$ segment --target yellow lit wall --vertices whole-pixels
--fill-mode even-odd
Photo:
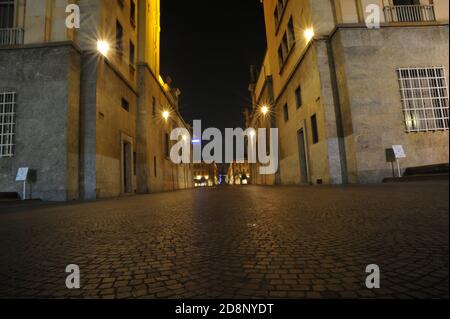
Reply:
[[[138,61],[141,63],[147,63],[150,68],[157,77],[159,75],[160,67],[160,33],[161,29],[160,14],[160,0],[138,0],[139,26],[139,41],[140,45],[138,51]]]
[[[65,12],[66,6],[72,3],[76,3],[76,0],[36,0],[32,1],[20,0],[16,0],[16,20],[15,25],[25,30],[25,43],[30,44],[61,41],[74,40],[75,34],[75,30],[71,30],[67,29],[65,24],[67,13]]]

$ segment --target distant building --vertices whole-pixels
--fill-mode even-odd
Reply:
[[[252,96],[253,108],[245,112],[244,115],[245,124],[247,128],[254,128],[256,132],[255,141],[258,141],[258,128],[265,128],[267,138],[266,142],[267,154],[269,153],[270,133],[271,128],[277,127],[276,117],[273,111],[272,104],[274,100],[272,79],[270,73],[270,66],[267,53],[260,71],[259,79],[265,78],[265,82],[261,80],[257,82],[254,76],[254,69],[252,68],[251,72],[253,80],[249,87]],[[249,164],[250,183],[258,185],[274,185],[281,182],[279,173],[267,175],[260,174],[259,170],[262,165],[258,161],[255,163]]]
[[[84,0],[76,1],[81,9],[81,29],[66,29],[66,6],[75,1],[19,0],[0,0],[0,192],[20,192],[21,185],[15,182],[15,175],[19,167],[28,167],[36,171],[36,180],[32,187],[32,197],[47,200],[91,199],[115,196],[123,194],[173,190],[192,186],[192,165],[175,165],[169,160],[170,142],[169,135],[173,127],[187,127],[178,110],[179,91],[164,83],[159,71],[160,45],[160,0],[140,0],[114,1]]]
[[[449,105],[448,95],[449,27],[449,0],[443,0],[383,0],[323,0],[319,1],[285,0],[263,0],[268,49],[261,67],[250,86],[254,106],[247,118],[247,126],[279,127],[280,169],[275,176],[254,176],[259,165],[251,165],[252,181],[258,184],[306,184],[377,183],[392,175],[392,165],[386,157],[394,145],[402,145],[408,156],[400,161],[403,168],[444,163],[449,161]],[[381,28],[369,29],[365,23],[376,8],[368,4],[377,4],[381,14]],[[261,111],[264,106],[270,106],[269,116],[262,116]]]
[[[210,187],[215,186],[219,184],[219,174],[218,167],[216,163],[209,164],[203,163],[197,163],[193,165],[193,169],[194,187]]]
[[[249,184],[251,180],[250,171],[250,167],[247,160],[242,163],[238,163],[237,161],[232,162],[234,163],[230,163],[228,170],[227,177],[228,175],[228,184],[233,185],[245,185]]]

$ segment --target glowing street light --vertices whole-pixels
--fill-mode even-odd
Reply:
[[[164,119],[165,120],[167,121],[169,119],[170,115],[169,111],[163,111],[162,115]]]
[[[269,107],[264,105],[264,106],[261,107],[261,112],[264,116],[268,114],[269,112]]]
[[[98,40],[97,45],[97,49],[102,55],[106,57],[110,49],[110,47],[109,43],[103,40]]]
[[[304,31],[304,35],[307,41],[309,42],[313,38],[315,34],[313,28],[309,28]]]

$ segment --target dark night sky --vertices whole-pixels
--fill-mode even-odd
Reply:
[[[161,72],[163,77],[170,76],[173,80],[172,87],[178,87],[182,92],[180,107],[181,113],[190,125],[194,119],[201,119],[203,128],[212,126],[222,129],[226,127],[242,127],[243,123],[242,111],[246,107],[252,106],[248,90],[249,78],[249,67],[252,63],[259,68],[265,52],[266,43],[262,3],[258,0],[233,0],[229,1],[209,0],[161,0]]]

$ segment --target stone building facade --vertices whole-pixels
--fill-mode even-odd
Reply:
[[[280,143],[280,159],[279,182],[285,184],[310,184],[377,183],[393,174],[392,163],[387,161],[386,155],[394,145],[402,145],[408,156],[400,161],[403,168],[445,163],[449,160],[448,127],[448,4],[448,0],[263,0],[268,48],[258,77],[249,85],[254,103],[247,122],[250,127],[260,119],[262,106],[270,105],[272,121],[279,129]],[[381,20],[380,28],[368,28],[366,21],[373,22],[372,17],[378,7]]]
[[[250,165],[247,160],[243,160],[245,161],[234,161],[230,163],[228,168],[227,175],[228,184],[233,185],[244,185],[248,184],[252,181]]]
[[[215,186],[219,184],[219,175],[218,166],[215,162],[210,164],[202,162],[203,163],[193,163],[193,167],[194,187],[204,187],[206,186],[211,187]]]
[[[160,6],[159,0],[77,0],[1,0],[0,5],[0,111],[1,118],[0,141],[0,192],[20,192],[22,186],[14,180],[19,167],[28,167],[36,172],[36,178],[30,186],[32,198],[62,201],[77,199],[92,199],[117,196],[126,194],[165,191],[192,187],[192,165],[174,165],[169,158],[171,129],[178,127],[188,128],[178,110],[179,90],[170,88],[162,79],[159,68]],[[66,9],[69,4],[78,4],[81,15],[80,29],[66,28]]]
[[[244,110],[244,119],[246,127],[255,129],[255,135],[254,139],[256,144],[258,144],[258,128],[262,128],[266,129],[266,137],[267,135],[266,148],[269,144],[270,134],[270,129],[277,126],[275,114],[271,106],[274,100],[273,82],[271,74],[271,68],[268,54],[266,53],[257,79],[254,66],[252,66],[250,71],[251,75],[251,82],[249,89],[251,95],[253,107],[251,110]],[[260,174],[260,169],[263,166],[257,160],[256,163],[249,163],[248,165],[250,177],[248,181],[252,184],[263,185],[274,185],[280,183],[280,177],[279,172],[276,174]]]

